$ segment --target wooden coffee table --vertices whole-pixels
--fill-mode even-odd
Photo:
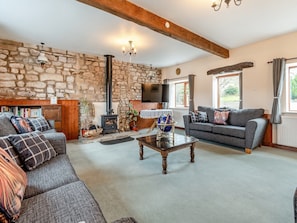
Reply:
[[[190,162],[194,162],[195,155],[194,152],[194,144],[199,141],[199,140],[193,137],[184,136],[184,135],[175,134],[171,137],[166,138],[162,138],[159,140],[157,140],[157,135],[153,135],[136,138],[139,142],[139,150],[140,160],[143,160],[143,147],[145,146],[161,153],[162,159],[163,174],[167,174],[167,159],[168,153],[172,152],[189,147],[190,147]]]

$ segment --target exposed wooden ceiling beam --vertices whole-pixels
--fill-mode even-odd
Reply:
[[[203,50],[215,55],[225,58],[229,58],[229,50],[218,45],[178,25],[138,6],[126,0],[77,0],[89,5],[108,12],[115,15],[138,24],[175,39]]]

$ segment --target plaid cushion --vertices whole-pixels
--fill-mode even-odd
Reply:
[[[191,122],[197,122],[198,120],[198,114],[195,112],[190,111],[189,113],[191,118]]]
[[[31,132],[17,135],[11,135],[8,137],[11,143],[18,152],[20,157],[26,168],[26,169],[31,170],[35,168],[46,161],[47,161],[56,156],[57,154],[52,146],[42,133],[39,131],[33,131],[35,132]]]
[[[190,114],[192,122],[208,122],[208,117],[206,112],[196,111],[194,112],[190,112]]]
[[[1,137],[0,140],[0,147],[6,151],[10,156],[15,163],[17,163],[19,166],[23,167],[23,166],[20,160],[18,153],[16,152],[8,139],[8,136],[4,137]]]
[[[27,119],[19,116],[12,116],[10,119],[11,122],[15,128],[17,132],[17,133],[21,134],[22,133],[27,133],[32,131],[32,130],[29,124]]]
[[[34,130],[43,131],[50,130],[51,128],[49,124],[45,118],[44,117],[40,117],[38,118],[28,118],[29,123],[31,128]]]
[[[208,117],[206,112],[198,111],[198,122],[204,122],[204,123],[208,122]]]

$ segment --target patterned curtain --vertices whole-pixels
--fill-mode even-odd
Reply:
[[[270,122],[273,124],[281,124],[281,112],[280,99],[282,92],[285,75],[285,70],[286,60],[283,58],[276,58],[278,59],[273,59],[273,89],[274,97],[273,101],[272,112]]]
[[[194,85],[195,75],[191,74],[188,76],[189,86],[189,112],[194,111]]]

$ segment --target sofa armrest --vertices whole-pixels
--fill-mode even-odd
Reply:
[[[247,122],[246,127],[246,134],[245,132],[246,138],[246,148],[253,149],[261,145],[266,129],[268,121],[264,118],[255,118],[257,119],[252,119]]]
[[[189,127],[190,122],[191,124],[191,119],[190,115],[183,115],[184,125],[186,135],[190,136],[189,135],[189,129],[190,131]]]
[[[61,132],[55,132],[49,133],[51,132],[45,133],[44,131],[43,135],[44,133],[45,138],[49,140],[50,143],[58,154],[66,154],[66,136]]]

